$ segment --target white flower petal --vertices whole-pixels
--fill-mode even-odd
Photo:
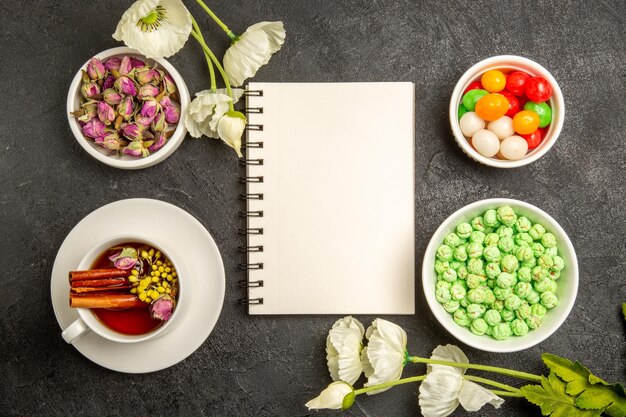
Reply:
[[[423,417],[444,417],[448,416],[454,412],[459,404],[458,398],[463,382],[462,376],[458,373],[446,368],[441,368],[428,374],[425,380],[420,384],[419,391],[419,403]]]
[[[449,344],[445,346],[438,345],[433,351],[430,359],[438,360],[443,361],[450,361],[460,363],[469,363],[468,359],[461,349],[454,345]],[[447,365],[435,365],[429,364],[427,367],[427,372],[431,372],[436,369],[441,368],[453,370],[457,372],[462,375],[466,372],[466,369],[462,368],[446,366]]]
[[[241,150],[241,140],[246,124],[246,120],[235,116],[230,116],[227,114],[220,118],[217,128],[217,131],[220,138],[228,145],[234,149],[239,157],[242,157]]]
[[[368,329],[366,333],[369,340],[367,351],[367,357],[373,371],[372,373],[368,366],[366,375],[369,381],[364,386],[370,386],[399,379],[403,371],[404,365],[406,346],[406,334],[403,329],[391,322],[381,319],[376,319]],[[376,394],[387,390],[390,388],[368,392],[369,395]]]
[[[330,384],[326,389],[321,392],[319,396],[309,401],[305,405],[309,410],[314,409],[341,409],[343,404],[343,400],[346,395],[353,391],[353,388],[348,384],[342,381],[338,381]]]
[[[284,28],[283,21],[271,22],[267,22],[263,21],[265,22],[260,22],[253,25],[248,28],[247,31],[257,30],[258,29],[263,30],[267,34],[270,45],[270,50],[271,54],[275,53],[280,49],[284,42],[286,34]]]
[[[339,375],[339,353],[332,344],[330,334],[327,338],[326,350],[327,354],[326,358],[327,360],[327,364],[331,378],[334,382],[340,380]]]
[[[368,356],[368,347],[364,347],[362,350],[361,355],[361,364],[366,378],[370,378],[370,376],[374,374],[375,371],[370,362]]]
[[[341,380],[353,385],[360,376],[362,372],[362,368],[360,356],[364,331],[363,325],[357,320],[349,316],[336,321],[330,330],[327,340],[327,362],[330,374],[334,381]]]
[[[186,117],[185,120],[185,126],[187,129],[190,135],[195,138],[199,138],[203,135],[198,124],[192,117]]]
[[[271,54],[271,50],[269,38],[265,32],[261,30],[247,31],[226,51],[223,60],[224,68],[232,86],[240,86],[248,78],[253,77],[261,66],[267,63]]]
[[[459,395],[459,401],[465,410],[470,411],[479,411],[484,405],[488,403],[492,405],[496,408],[499,408],[504,402],[504,400],[485,388],[473,382],[464,380]]]

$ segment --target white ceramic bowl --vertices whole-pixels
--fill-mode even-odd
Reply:
[[[553,218],[542,210],[528,203],[513,199],[495,198],[478,201],[461,208],[447,218],[436,231],[430,241],[425,253],[422,271],[422,279],[425,296],[431,310],[441,325],[451,334],[463,343],[481,350],[493,352],[511,352],[523,350],[538,344],[550,336],[558,329],[568,316],[575,302],[578,288],[578,267],[576,254],[573,245],[565,232]],[[455,323],[451,314],[445,311],[443,307],[435,298],[435,286],[437,278],[434,268],[437,247],[441,244],[447,234],[453,232],[457,225],[463,222],[468,222],[473,218],[484,213],[488,209],[494,209],[504,205],[508,205],[513,208],[516,214],[525,216],[533,223],[537,222],[542,224],[547,230],[555,235],[558,245],[559,255],[565,260],[565,266],[559,279],[556,294],[560,303],[554,308],[546,313],[543,323],[537,329],[529,331],[527,335],[519,337],[513,336],[503,341],[498,341],[487,335],[479,336],[472,333],[468,328],[462,327]]]
[[[454,137],[457,143],[466,154],[479,163],[498,168],[514,168],[523,166],[535,161],[543,156],[555,143],[562,129],[564,119],[565,107],[562,93],[558,84],[549,71],[539,64],[529,59],[517,56],[505,55],[488,58],[479,62],[466,71],[456,84],[451,97],[449,111],[450,123]],[[517,70],[526,72],[534,76],[542,76],[549,82],[553,90],[553,94],[549,102],[552,112],[552,121],[547,130],[545,136],[539,146],[529,152],[523,159],[512,161],[486,157],[479,154],[464,136],[460,128],[458,117],[458,106],[461,101],[464,91],[470,83],[479,80],[485,71],[497,69],[508,72]]]
[[[166,159],[179,147],[186,135],[187,131],[184,124],[184,116],[190,101],[189,91],[183,79],[176,69],[165,59],[147,59],[137,51],[127,47],[116,47],[102,52],[94,56],[102,60],[117,55],[130,55],[140,59],[152,65],[156,62],[164,70],[171,75],[175,82],[178,90],[181,108],[181,117],[173,134],[162,148],[154,153],[144,158],[139,158],[126,155],[120,156],[113,154],[109,155],[108,151],[96,145],[91,139],[84,137],[77,119],[69,113],[80,108],[82,97],[80,93],[82,75],[81,71],[86,69],[89,60],[78,70],[69,88],[67,100],[67,115],[71,130],[79,144],[92,156],[101,162],[116,168],[133,170],[150,167]]]

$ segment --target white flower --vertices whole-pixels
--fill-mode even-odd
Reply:
[[[335,322],[328,334],[326,347],[328,368],[333,381],[344,381],[350,384],[354,384],[360,376],[363,370],[360,356],[363,345],[364,327],[358,320],[350,316],[348,316]]]
[[[236,86],[242,85],[246,79],[254,76],[260,67],[268,63],[272,54],[278,51],[284,42],[286,34],[284,29],[283,22],[260,22],[251,26],[237,39],[234,42],[226,52],[223,60],[224,64],[224,68],[229,78],[231,85]]]
[[[173,55],[183,47],[192,30],[191,15],[181,0],[137,0],[123,15],[117,26],[113,38],[119,41],[123,41],[128,47],[138,50],[146,57],[156,59]]]
[[[192,137],[198,138],[204,135],[213,138],[218,138],[217,127],[219,121],[222,117],[229,109],[229,104],[231,100],[225,89],[217,89],[216,93],[209,90],[202,91],[196,94],[196,98],[192,101],[188,107],[187,116],[185,119],[185,125]],[[232,89],[233,98],[234,98],[233,104],[239,100],[243,93],[243,89]]]
[[[369,341],[367,347],[363,349],[362,356],[363,368],[368,381],[364,386],[371,386],[400,379],[405,364],[407,337],[406,333],[402,328],[395,324],[385,320],[377,318],[367,330],[366,335]],[[376,394],[388,390],[389,388],[367,392],[368,395]]]
[[[342,381],[332,382],[326,389],[321,392],[319,396],[307,402],[305,405],[309,410],[314,409],[343,409],[345,397],[354,392],[352,386]],[[345,409],[349,408],[354,401],[354,394],[352,398],[348,400]]]
[[[219,119],[217,130],[219,137],[228,145],[234,149],[239,157],[243,156],[241,152],[241,140],[246,124],[246,118],[241,112],[232,111],[227,113]]]
[[[473,382],[463,379],[466,369],[441,365],[428,365],[428,374],[426,378],[421,384],[419,389],[420,393],[419,400],[421,411],[424,417],[446,417],[453,413],[460,404],[466,411],[478,411],[483,406],[488,403],[497,408],[505,401],[485,388]],[[452,361],[460,363],[470,363],[463,352],[455,345],[437,346],[430,359],[446,361]]]

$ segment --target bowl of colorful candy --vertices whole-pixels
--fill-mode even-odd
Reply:
[[[552,217],[538,207],[518,200],[496,198],[476,202],[459,209],[447,218],[435,232],[426,250],[423,263],[422,277],[425,296],[431,310],[441,325],[451,334],[464,343],[478,349],[494,352],[510,352],[522,350],[538,344],[556,331],[566,319],[574,304],[578,287],[578,268],[575,250],[566,233]]]
[[[70,86],[67,99],[67,111],[70,127],[77,141],[91,156],[108,165],[123,169],[137,169],[149,167],[162,161],[172,154],[182,142],[187,132],[183,120],[190,98],[186,84],[176,69],[164,59],[149,60],[136,51],[126,47],[117,47],[99,53],[84,64],[75,76]]]
[[[534,162],[545,154],[555,143],[562,129],[564,118],[564,102],[561,90],[553,76],[544,67],[529,59],[516,56],[497,56],[480,61],[465,72],[456,85],[451,98],[449,111],[451,128],[457,143],[466,154],[476,161],[486,165],[501,168],[515,168]]]

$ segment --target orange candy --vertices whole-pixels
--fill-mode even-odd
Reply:
[[[506,77],[501,71],[497,70],[489,70],[484,73],[481,78],[481,83],[484,89],[492,93],[495,93],[501,91],[505,88],[506,84]]]
[[[514,115],[513,121],[513,127],[515,131],[519,134],[523,135],[527,135],[531,134],[536,131],[539,126],[540,119],[538,114],[532,111],[527,110],[523,110]]]
[[[503,95],[495,93],[488,94],[483,97],[476,103],[475,112],[480,118],[486,121],[493,121],[505,115],[509,108],[509,102]]]

